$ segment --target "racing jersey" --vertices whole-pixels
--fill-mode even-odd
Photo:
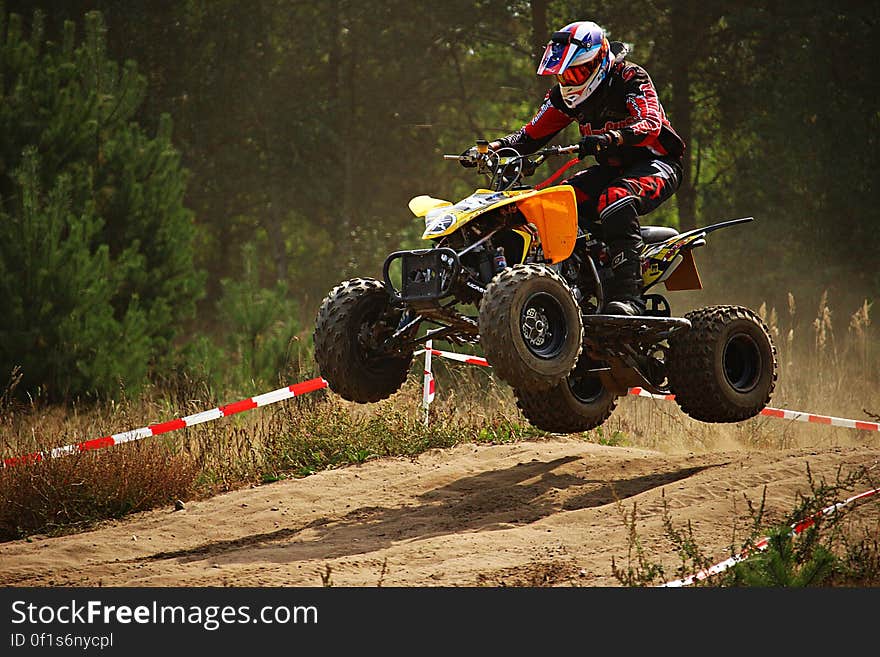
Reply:
[[[578,121],[581,135],[601,134],[613,130],[621,134],[621,144],[611,146],[596,156],[598,163],[624,167],[634,162],[665,156],[680,159],[686,146],[668,120],[650,76],[641,66],[620,59],[613,64],[606,81],[581,103],[571,108],[564,103],[559,85],[554,86],[546,95],[543,103],[533,118],[519,130],[499,140],[503,146],[511,147],[523,154],[529,154],[541,148],[573,121]]]

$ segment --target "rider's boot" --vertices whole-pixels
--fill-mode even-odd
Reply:
[[[606,299],[603,310],[603,314],[632,316],[644,314],[645,310],[645,301],[642,295],[641,253],[643,244],[640,240],[636,242],[627,240],[626,242],[617,242],[608,245],[613,277],[608,281],[605,292]]]

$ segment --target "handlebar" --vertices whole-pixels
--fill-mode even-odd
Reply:
[[[485,174],[490,178],[489,187],[497,191],[503,191],[512,188],[516,185],[521,183],[524,178],[533,175],[538,166],[544,162],[548,156],[575,153],[579,151],[579,144],[564,146],[553,146],[541,149],[533,153],[524,155],[510,147],[503,147],[496,150],[489,150],[483,153],[477,152],[471,155],[469,150],[460,155],[443,154],[444,160],[457,160],[465,166],[475,167],[478,173]],[[575,162],[574,161],[565,166],[566,168]]]
[[[575,153],[579,151],[579,145],[575,144],[566,146],[553,146],[539,150],[533,153],[526,155],[518,155],[519,159],[532,156],[545,156]],[[442,159],[446,160],[465,161],[475,159],[464,155],[460,155],[444,154]],[[489,151],[485,156],[492,154],[496,151]]]
[[[573,145],[556,147],[556,154],[563,154],[574,153],[579,152],[580,148],[578,144]]]

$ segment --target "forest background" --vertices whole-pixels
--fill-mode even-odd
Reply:
[[[846,318],[862,307],[864,320],[880,286],[877,182],[880,81],[872,62],[880,5],[855,1],[745,2],[636,0],[598,5],[571,1],[261,0],[6,0],[0,7],[0,373],[16,396],[52,402],[112,397],[190,377],[219,390],[258,393],[313,371],[310,331],[321,299],[337,282],[353,276],[377,276],[388,251],[419,246],[420,226],[407,210],[408,199],[423,193],[456,201],[482,183],[474,174],[442,159],[442,153],[459,153],[476,139],[502,137],[532,117],[549,85],[534,72],[548,34],[573,20],[594,20],[633,48],[629,58],[649,70],[668,116],[688,145],[685,181],[676,196],[642,223],[687,228],[750,215],[757,221],[718,233],[698,255],[705,291],[671,297],[677,315],[700,304],[731,303],[793,310],[794,303]],[[573,125],[555,143],[574,143],[578,136]]]

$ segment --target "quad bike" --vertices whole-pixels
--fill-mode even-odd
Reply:
[[[465,345],[480,345],[495,374],[513,388],[519,408],[535,427],[560,434],[586,431],[602,424],[612,413],[619,398],[635,385],[655,394],[673,394],[682,411],[703,422],[738,422],[757,415],[769,402],[777,377],[776,349],[764,322],[749,308],[731,305],[709,306],[675,318],[665,297],[651,290],[661,281],[668,290],[702,289],[692,250],[706,244],[706,236],[719,229],[753,220],[749,216],[680,233],[671,227],[642,226],[642,266],[646,312],[639,316],[603,315],[605,285],[611,274],[607,248],[600,238],[578,228],[574,188],[567,184],[527,186],[524,182],[549,157],[577,151],[577,146],[551,146],[526,157],[509,148],[492,152],[482,140],[473,155],[443,155],[446,159],[463,161],[488,177],[490,184],[456,203],[419,195],[408,203],[412,212],[426,221],[422,239],[432,242],[431,248],[393,252],[384,260],[383,279],[357,278],[340,283],[324,299],[318,311],[314,336],[316,361],[331,390],[348,400],[363,403],[379,401],[397,392],[406,379],[415,350],[429,339]]]

